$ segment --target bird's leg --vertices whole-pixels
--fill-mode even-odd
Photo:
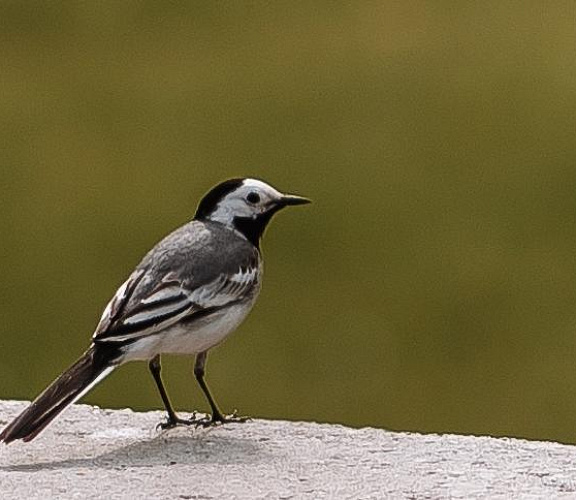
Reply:
[[[167,421],[157,425],[162,429],[172,428],[178,425],[190,425],[199,422],[193,418],[189,420],[179,418],[174,411],[164,386],[161,376],[161,372],[160,355],[157,355],[149,361],[149,367],[158,389],[168,415]]]
[[[197,355],[194,367],[194,375],[204,394],[211,408],[212,415],[205,418],[197,420],[196,423],[205,427],[213,425],[235,422],[245,422],[249,417],[238,416],[236,410],[230,415],[222,414],[210,392],[204,379],[205,371],[205,367],[207,356],[207,350]]]

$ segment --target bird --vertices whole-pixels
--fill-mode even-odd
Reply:
[[[205,381],[205,371],[208,351],[219,344],[239,326],[251,310],[260,292],[263,270],[263,262],[260,244],[264,232],[272,217],[283,208],[310,203],[309,199],[291,194],[284,194],[260,179],[246,177],[225,180],[214,187],[202,198],[192,220],[169,234],[148,252],[106,306],[93,334],[91,344],[81,357],[51,384],[0,433],[0,442],[9,443],[15,440],[31,441],[64,410],[82,397],[120,365],[133,361],[147,361],[167,414],[166,420],[159,425],[163,429],[192,424],[207,426],[247,420],[235,413],[227,416],[221,412]],[[180,418],[174,411],[161,377],[161,358],[162,354],[179,354],[195,356],[194,375],[211,409],[211,413],[200,418],[194,413],[191,419]]]

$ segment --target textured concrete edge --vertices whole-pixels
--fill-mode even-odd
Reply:
[[[233,424],[207,429],[180,427],[167,431],[157,431],[156,426],[165,415],[160,411],[108,410],[86,405],[73,405],[34,441],[0,446],[0,489],[2,498],[46,498],[60,493],[66,497],[91,498],[133,498],[135,490],[144,497],[197,498],[278,498],[484,498],[557,498],[576,494],[576,447],[552,442],[482,436],[396,432],[372,428],[355,429],[340,425],[255,419],[245,424]],[[21,401],[0,401],[0,425],[4,425],[29,403]]]
[[[313,421],[301,421],[281,419],[266,419],[255,417],[248,417],[247,422],[258,425],[264,423],[291,426],[308,426],[320,429],[332,428],[350,432],[372,432],[405,437],[428,439],[436,437],[438,438],[473,439],[506,442],[509,446],[515,443],[530,445],[547,445],[571,447],[576,451],[576,444],[565,443],[512,436],[496,436],[485,434],[459,434],[447,432],[422,432],[411,430],[394,430],[369,426],[355,427],[340,423],[336,423]],[[125,426],[126,422],[149,425],[150,421],[158,423],[150,428],[159,434],[159,425],[165,418],[165,410],[135,410],[131,408],[104,408],[96,405],[81,403],[76,403],[66,410],[49,427],[56,425],[71,418],[71,412],[88,412],[105,416],[109,423]],[[28,400],[22,400],[0,399],[0,430],[32,402]],[[204,416],[202,412],[187,413],[178,411],[178,414]],[[149,438],[151,434],[147,433],[143,438]],[[74,418],[73,422],[79,422],[78,418]],[[177,427],[182,430],[187,427]],[[223,428],[221,425],[214,428]],[[39,438],[32,442],[37,442]]]

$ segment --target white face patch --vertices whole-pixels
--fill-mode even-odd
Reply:
[[[223,223],[228,225],[232,223],[235,217],[248,218],[254,218],[263,213],[267,212],[274,204],[282,199],[283,195],[275,189],[262,181],[255,179],[245,179],[239,187],[225,196],[218,204],[215,210],[210,214],[209,219],[214,221]]]

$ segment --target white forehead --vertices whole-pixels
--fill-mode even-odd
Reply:
[[[209,219],[231,225],[236,217],[255,217],[269,209],[271,203],[282,198],[282,194],[271,186],[257,179],[245,178],[237,188],[226,195],[218,203],[215,208],[209,216]],[[248,197],[251,192],[257,192],[261,201],[256,203],[252,203],[248,201]]]
[[[246,191],[254,190],[259,192],[268,194],[271,197],[281,197],[282,194],[271,186],[262,181],[257,179],[247,178],[242,182],[242,188],[246,188]]]

